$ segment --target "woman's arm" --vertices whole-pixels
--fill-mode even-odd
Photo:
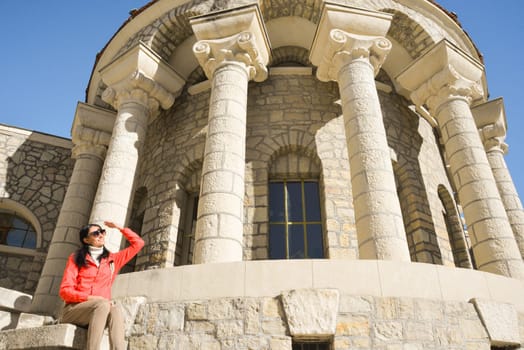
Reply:
[[[119,252],[114,254],[115,270],[117,271],[136,255],[144,245],[143,239],[137,234],[128,228],[123,228],[110,221],[103,222],[107,227],[112,228],[118,229],[128,241],[130,244],[130,246]]]
[[[77,266],[74,261],[74,254],[71,254],[67,262],[64,272],[63,278],[60,286],[59,293],[60,297],[67,303],[76,303],[86,301],[88,298],[88,294],[81,292],[77,290],[77,278],[79,270]]]

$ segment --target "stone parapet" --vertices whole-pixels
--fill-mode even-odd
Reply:
[[[481,271],[446,267],[440,265],[376,260],[279,260],[277,261],[250,261],[210,264],[203,264],[137,272],[118,276],[113,287],[113,298],[147,296],[148,302],[185,301],[199,299],[209,299],[227,297],[274,297],[287,290],[317,288],[334,288],[339,290],[340,294],[363,295],[382,297],[419,298],[443,301],[452,301],[467,302],[473,298],[480,298],[513,305],[518,312],[524,312],[524,283],[519,280]]]

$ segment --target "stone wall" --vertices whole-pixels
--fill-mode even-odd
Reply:
[[[397,189],[402,210],[405,228],[412,261],[455,266],[449,237],[443,217],[443,204],[438,195],[439,186],[448,189],[449,193],[453,193],[446,172],[439,148],[438,140],[431,125],[425,120],[408,108],[407,101],[397,95],[380,92],[380,97],[389,146],[394,153],[394,168],[397,184]],[[451,204],[456,207],[454,200]]]
[[[273,75],[266,82],[250,85],[248,103],[246,165],[246,220],[244,238],[246,247],[244,255],[246,260],[266,259],[268,255],[268,181],[272,179],[311,179],[318,180],[321,194],[321,205],[324,221],[324,237],[325,257],[355,259],[358,255],[353,208],[351,201],[351,187],[346,142],[340,107],[336,102],[339,98],[337,85],[333,83],[323,83],[311,75]],[[317,163],[320,168],[320,174],[311,171],[310,163]],[[281,163],[278,169],[271,171],[272,167],[277,160]],[[298,159],[303,159],[301,163],[296,163]]]
[[[129,349],[219,349],[226,350],[249,349],[267,349],[278,350],[291,349],[293,333],[312,324],[309,339],[327,339],[333,341],[333,350],[352,349],[394,350],[399,349],[421,350],[426,349],[443,350],[455,349],[490,350],[490,342],[488,335],[473,304],[464,302],[449,302],[418,299],[341,295],[338,301],[327,307],[327,313],[334,311],[334,325],[333,334],[327,336],[316,331],[331,327],[325,308],[312,306],[313,313],[308,312],[306,318],[301,318],[300,311],[294,311],[289,292],[274,298],[227,298],[182,302],[148,303],[143,299],[123,299],[124,305],[135,305],[126,309],[135,322],[128,324]],[[318,296],[317,301],[322,302],[324,291],[314,292]]]
[[[268,229],[268,181],[272,178],[297,178],[318,179],[320,186],[323,219],[325,256],[332,259],[358,259],[358,252],[345,133],[342,119],[337,84],[319,82],[308,67],[291,67],[285,75],[273,74],[263,83],[250,83],[248,91],[245,192],[244,260],[267,259]],[[161,113],[149,126],[137,186],[147,193],[142,231],[146,244],[137,260],[138,269],[173,265],[177,253],[180,257],[180,244],[177,240],[186,228],[188,198],[198,195],[202,157],[205,140],[208,111],[209,91],[204,88],[198,93],[180,95],[171,110]],[[454,265],[447,231],[442,216],[443,206],[438,194],[438,187],[450,188],[437,140],[430,124],[411,110],[399,95],[380,91],[380,97],[389,144],[392,150],[404,219],[413,261]]]
[[[14,251],[5,245],[0,252],[0,286],[7,288],[25,292],[32,293],[36,287],[58,216],[71,174],[73,163],[71,156],[71,144],[69,140],[10,127],[0,126],[0,208],[5,207],[5,201],[9,200],[26,209],[36,217],[39,227],[34,228],[41,231],[36,250],[22,249]]]

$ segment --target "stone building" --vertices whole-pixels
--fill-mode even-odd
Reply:
[[[154,0],[134,12],[98,55],[88,84],[86,101],[77,105],[71,141],[5,126],[0,128],[1,175],[0,202],[0,285],[6,301],[0,311],[2,329],[19,328],[0,332],[0,349],[39,347],[81,347],[81,332],[69,325],[23,328],[28,315],[54,315],[59,306],[58,289],[67,256],[78,247],[78,229],[87,223],[110,220],[130,226],[143,237],[147,245],[117,279],[112,294],[126,308],[129,349],[266,349],[276,350],[373,349],[380,350],[463,349],[520,349],[524,339],[524,211],[504,161],[506,121],[502,99],[488,100],[488,88],[480,53],[451,14],[431,0]],[[109,232],[108,247],[115,251],[124,245],[118,232]]]

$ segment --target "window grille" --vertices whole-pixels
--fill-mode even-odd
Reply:
[[[291,181],[273,181],[269,183],[269,259],[289,259],[324,258],[323,237],[318,182],[305,180]]]

